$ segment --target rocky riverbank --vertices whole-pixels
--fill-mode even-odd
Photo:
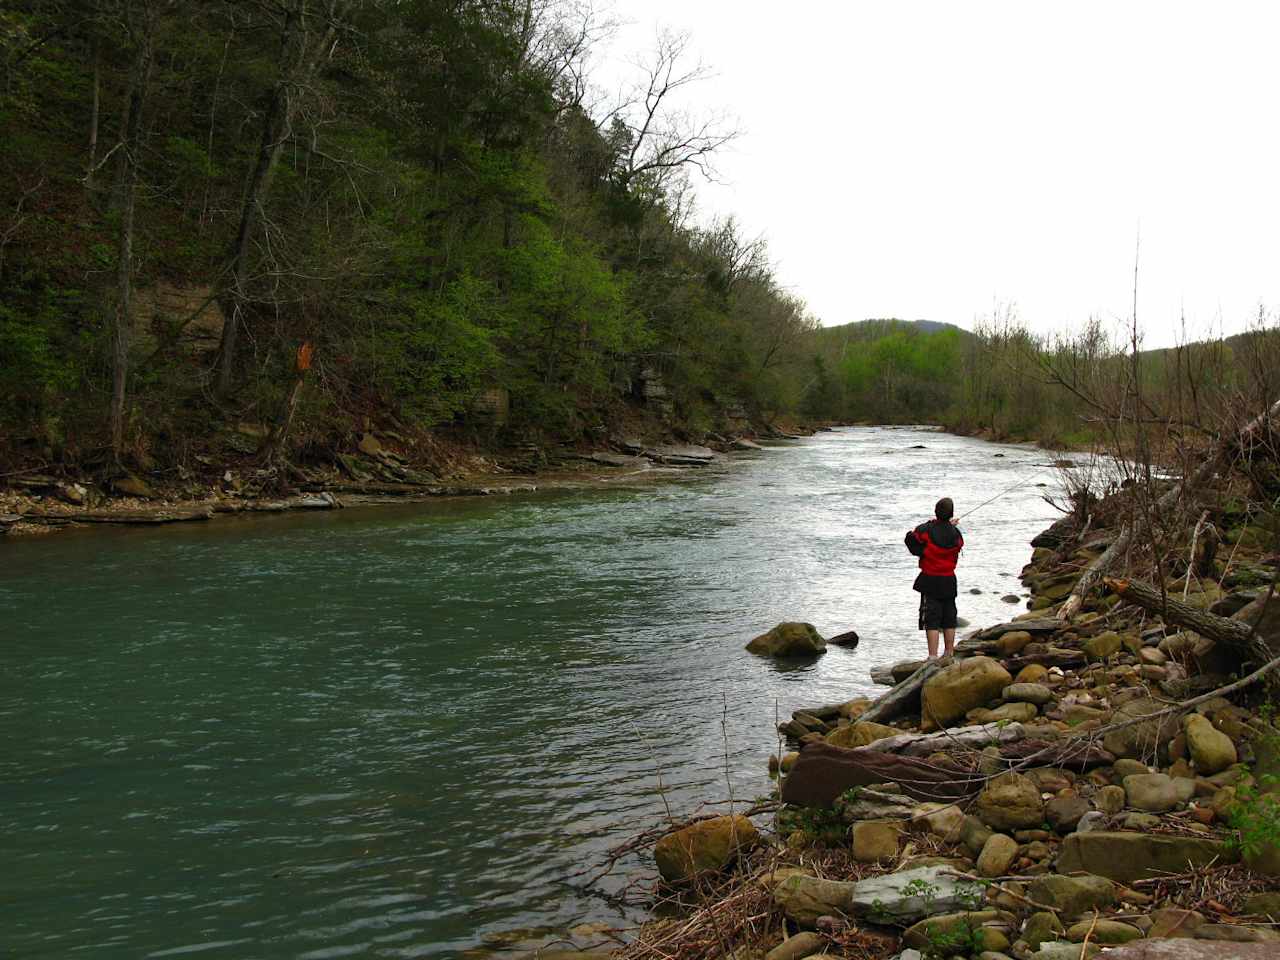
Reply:
[[[797,749],[769,761],[780,780],[773,800],[730,815],[701,817],[654,833],[658,903],[680,906],[679,917],[653,921],[597,952],[627,958],[718,958],[782,960],[839,955],[870,960],[969,957],[975,960],[1080,960],[1102,952],[1115,960],[1280,957],[1280,733],[1275,726],[1269,677],[1243,682],[1243,675],[1280,651],[1280,630],[1268,600],[1280,558],[1266,549],[1273,518],[1228,499],[1212,518],[1225,548],[1219,557],[1197,535],[1160,590],[1122,578],[1094,587],[1089,573],[1119,536],[1119,524],[1065,519],[1039,537],[1021,579],[1032,595],[1027,613],[962,639],[953,659],[888,666],[893,688],[878,700],[864,698],[797,711],[779,730]],[[793,623],[776,633],[800,639],[806,655],[822,655],[823,640]],[[758,637],[753,650],[764,655],[788,654],[786,647]]]
[[[811,435],[824,427],[792,426],[786,432],[766,428],[735,436],[707,435],[701,443],[682,442],[668,433],[619,437],[595,447],[546,449],[530,446],[486,450],[425,440],[394,432],[365,432],[355,439],[351,451],[337,453],[331,463],[267,468],[249,457],[231,458],[199,473],[178,470],[123,474],[104,480],[78,470],[26,470],[0,481],[0,537],[16,538],[93,525],[149,525],[207,521],[230,515],[330,509],[389,503],[421,502],[440,498],[506,495],[593,486],[626,477],[631,483],[658,479],[683,471],[705,467],[734,454],[761,450],[761,444]],[[253,451],[253,436],[244,436],[244,451]]]

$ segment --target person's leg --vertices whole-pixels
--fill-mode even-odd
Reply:
[[[943,631],[944,642],[945,642],[944,656],[952,656],[954,652],[955,628],[948,628]],[[931,649],[932,651],[936,646],[936,631],[935,633],[935,642]]]
[[[939,631],[935,629],[926,629],[926,635],[929,659],[935,659],[938,655],[938,651]],[[950,651],[950,646],[948,646],[948,654]]]

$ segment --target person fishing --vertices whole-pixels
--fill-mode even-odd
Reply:
[[[935,518],[907,532],[904,541],[909,552],[919,558],[920,571],[912,587],[920,593],[919,628],[925,632],[930,660],[937,657],[940,631],[945,643],[944,657],[953,655],[957,620],[956,598],[957,594],[956,565],[965,541],[954,516],[954,505],[951,498],[945,496],[935,504]]]

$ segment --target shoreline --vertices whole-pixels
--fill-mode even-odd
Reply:
[[[572,941],[582,956],[632,958],[680,955],[688,937],[717,938],[724,955],[765,958],[846,955],[841,947],[858,947],[860,957],[970,956],[990,960],[1092,957],[1098,950],[1176,937],[1196,943],[1280,953],[1280,848],[1242,849],[1258,781],[1280,738],[1253,698],[1230,693],[1222,642],[1189,631],[1173,611],[1154,617],[1118,585],[1087,595],[1079,612],[1060,618],[1085,569],[1115,539],[1115,521],[1077,530],[1066,517],[1033,539],[1020,579],[1032,594],[1030,609],[1006,621],[969,632],[946,661],[887,665],[898,682],[880,695],[797,710],[778,727],[791,752],[770,757],[770,776],[778,776],[772,817],[699,814],[652,831],[647,843],[660,874],[657,907],[683,897],[680,929],[656,913],[637,931],[596,929]],[[1172,583],[1202,615],[1226,619],[1258,599],[1258,572],[1274,578],[1278,557],[1234,551],[1194,593]],[[913,888],[923,883],[935,892],[922,900]],[[1212,897],[1201,890],[1201,877],[1210,877]],[[554,948],[522,956],[558,957]],[[740,905],[756,919],[740,923]]]
[[[0,489],[0,542],[16,542],[70,529],[129,526],[150,526],[213,521],[221,517],[315,511],[600,488],[609,483],[647,484],[685,477],[709,466],[731,462],[735,453],[750,453],[833,429],[832,424],[793,426],[789,431],[747,436],[714,439],[711,446],[674,442],[629,441],[592,450],[560,452],[553,463],[528,472],[501,467],[499,457],[512,455],[512,450],[476,452],[463,460],[472,469],[429,482],[405,458],[369,442],[361,448],[381,472],[366,471],[339,457],[342,468],[325,473],[296,471],[299,479],[275,496],[243,483],[238,471],[226,470],[222,481],[205,481],[202,496],[179,496],[171,485],[167,491],[153,478],[130,477],[111,492],[93,492],[84,483],[50,476],[27,477]],[[147,496],[121,495],[122,489],[146,492]]]

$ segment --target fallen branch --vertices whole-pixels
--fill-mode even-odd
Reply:
[[[1107,578],[1105,582],[1108,588],[1126,601],[1162,616],[1166,622],[1188,627],[1201,635],[1221,644],[1245,660],[1250,660],[1256,663],[1266,663],[1274,655],[1268,645],[1246,621],[1219,616],[1171,598],[1151,585],[1140,581],[1120,578]]]

